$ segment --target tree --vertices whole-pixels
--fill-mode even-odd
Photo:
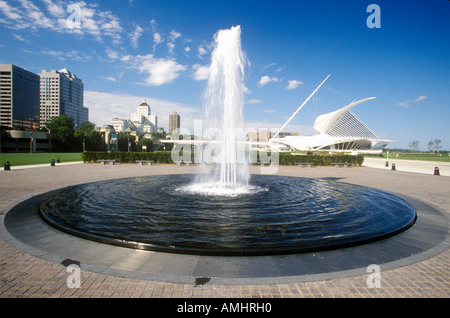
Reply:
[[[65,115],[61,115],[61,116],[53,118],[45,124],[46,128],[51,134],[54,139],[61,150],[66,151],[73,151],[76,147],[74,134],[75,128],[74,121],[73,117]]]
[[[419,142],[418,140],[413,140],[415,141],[411,141],[409,144],[409,147],[412,151],[413,150],[417,151],[419,148]]]
[[[76,140],[77,148],[81,151],[98,151],[103,150],[103,138],[101,133],[96,129],[96,125],[94,123],[87,121],[83,121],[80,125],[74,134]]]
[[[434,146],[434,142],[433,141],[429,141],[428,146],[428,151],[431,152],[433,151]]]
[[[428,151],[433,151],[437,152],[442,148],[441,144],[441,140],[437,139],[429,141],[428,146]]]
[[[434,142],[434,148],[435,152],[437,152],[442,148],[441,144],[441,140],[437,139],[436,139],[432,142]]]
[[[145,152],[152,152],[153,150],[154,144],[152,140],[153,139],[144,138],[140,140],[139,145],[140,146],[146,146],[147,148]]]
[[[118,143],[118,151],[123,151],[125,152],[129,150],[130,152],[135,151],[137,150],[136,143],[136,137],[126,133],[117,133]],[[130,147],[129,145],[130,142]]]

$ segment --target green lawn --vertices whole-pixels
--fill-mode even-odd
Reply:
[[[57,158],[59,158],[61,163],[68,162],[78,161],[82,161],[81,153],[35,153],[31,154],[27,153],[0,153],[0,167],[4,167],[5,162],[9,160],[11,167],[16,166],[26,165],[43,164],[50,164],[51,160],[54,159],[56,163]]]
[[[446,162],[450,162],[450,156],[446,155],[438,156],[431,154],[399,154],[398,158],[396,157],[396,153],[390,153],[389,155],[389,159],[393,159],[412,160],[433,161]],[[386,154],[384,152],[383,154],[383,158],[386,158]]]

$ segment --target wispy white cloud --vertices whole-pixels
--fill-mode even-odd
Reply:
[[[254,104],[263,103],[263,100],[257,99],[250,99],[245,103],[250,104]]]
[[[405,107],[410,107],[411,105],[411,99],[408,100],[403,102],[399,102],[395,105],[403,107],[407,108]]]
[[[198,51],[198,56],[201,60],[202,59],[204,55],[208,53],[207,48],[206,50],[203,46],[199,46]]]
[[[210,68],[209,66],[205,66],[198,64],[194,64],[192,67],[193,72],[192,77],[196,80],[200,81],[203,80],[207,80],[209,77],[210,72]]]
[[[414,100],[415,104],[417,102],[419,102],[423,100],[427,99],[427,96],[422,95],[418,97]]]
[[[173,41],[174,41],[180,37],[181,35],[180,33],[174,30],[172,30],[170,34],[170,40]]]
[[[6,17],[8,19],[0,20],[4,23],[8,25],[12,28],[14,26],[12,22],[15,21],[20,21],[22,18],[20,9],[11,6],[8,2],[1,0],[0,1],[0,9]]]
[[[290,90],[298,88],[299,86],[305,84],[301,81],[295,80],[290,80],[289,79],[288,84],[285,88],[285,89]]]
[[[162,38],[161,34],[156,32],[156,33],[153,34],[153,37],[155,44],[159,44],[163,41]]]
[[[64,6],[62,2],[61,1],[57,1],[57,3],[55,3],[50,0],[42,0],[45,4],[47,9],[52,16],[60,18],[66,16],[66,11],[64,10]]]
[[[12,35],[18,40],[23,42],[27,42],[26,41],[21,35],[13,33]]]
[[[88,55],[83,52],[77,50],[67,51],[48,50],[44,50],[40,52],[43,54],[49,55],[60,60],[64,60],[79,61],[85,62],[91,59],[91,56]]]
[[[155,58],[152,53],[144,56],[138,55],[133,60],[133,68],[137,69],[141,73],[146,73],[149,75],[145,80],[144,84],[152,86],[159,86],[165,84],[172,83],[180,74],[180,72],[184,71],[188,68],[183,65],[177,63],[175,59]]]
[[[279,64],[277,63],[273,62],[275,63],[270,63],[262,67],[265,69],[271,68],[276,66]],[[280,71],[284,70],[285,67],[277,67],[275,71],[276,72],[282,72]]]
[[[92,35],[98,41],[102,41],[103,37],[110,37],[114,43],[119,44],[121,41],[121,35],[123,31],[118,17],[109,11],[102,11],[98,9],[98,5],[88,4],[84,1],[80,1],[70,4],[79,8],[78,16],[80,23],[80,28],[74,28],[68,25],[68,20],[71,14],[66,11],[70,2],[57,0],[43,0],[46,9],[46,13],[29,0],[18,0],[19,5],[13,5],[12,3],[0,0],[0,11],[5,16],[0,18],[0,23],[6,27],[13,30],[24,30],[28,29],[35,31],[42,29],[49,29],[61,33],[75,34],[83,36],[86,34]]]
[[[270,68],[277,65],[277,63],[273,62],[274,63],[270,63],[264,66],[262,67],[266,69],[269,68]]]
[[[259,82],[258,83],[259,86],[261,87],[271,82],[278,82],[279,80],[278,78],[266,76],[262,76]]]
[[[153,51],[155,51],[158,44],[159,45],[163,40],[161,34],[157,32],[156,31],[153,35],[153,39],[154,43],[153,47]]]
[[[150,22],[153,34],[153,43],[154,41],[153,48],[153,52],[155,52],[156,48],[159,44],[163,42],[163,38],[160,32],[157,31],[157,23],[155,19],[152,19]]]
[[[54,25],[54,21],[53,21],[49,18],[35,5],[32,2],[28,0],[19,0],[22,6],[23,13],[27,16],[28,20],[33,28],[52,28]]]
[[[108,47],[107,46],[106,51],[107,57],[112,60],[116,60],[120,58],[120,56],[118,52]]]
[[[132,45],[135,48],[139,47],[138,46],[138,42],[140,37],[142,36],[144,29],[138,25],[136,25],[136,27],[134,31],[132,32],[130,36]]]
[[[100,79],[103,80],[114,82],[118,82],[118,79],[114,77],[110,76],[99,76]]]
[[[181,35],[180,33],[174,30],[173,29],[170,33],[169,38],[167,44],[167,46],[169,50],[169,54],[173,54],[174,52],[175,42]]]
[[[407,108],[412,106],[413,103],[417,103],[426,99],[427,99],[427,96],[422,95],[414,99],[408,99],[407,101],[399,102],[396,105],[398,106]]]
[[[125,71],[121,71],[117,76],[108,76],[102,75],[98,76],[99,79],[103,81],[116,82],[120,82],[120,81],[125,73]]]
[[[120,60],[123,62],[130,62],[133,58],[133,56],[131,55],[125,55],[121,57],[120,56]]]

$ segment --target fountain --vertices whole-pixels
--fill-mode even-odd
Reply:
[[[243,79],[247,62],[241,47],[240,35],[242,30],[237,26],[227,30],[220,30],[215,36],[215,48],[212,54],[208,84],[204,95],[205,125],[205,132],[202,138],[212,142],[201,152],[208,157],[214,156],[217,163],[212,172],[207,172],[204,165],[191,189],[194,193],[199,192],[229,194],[245,192],[249,182],[248,162],[245,144],[245,136],[243,115],[244,93]],[[207,162],[209,158],[204,158]]]
[[[96,241],[139,249],[168,252],[207,255],[267,255],[297,253],[338,248],[365,243],[395,235],[411,226],[415,220],[415,210],[410,204],[397,196],[374,189],[327,180],[287,177],[272,175],[254,175],[250,178],[243,126],[244,74],[246,59],[241,47],[240,27],[234,27],[228,30],[221,30],[215,36],[215,47],[210,68],[210,75],[205,94],[205,120],[207,124],[202,139],[209,141],[203,150],[203,160],[210,159],[216,164],[212,166],[203,165],[196,176],[186,175],[154,176],[109,181],[106,188],[97,182],[74,186],[59,190],[41,204],[40,214],[50,224],[66,232]]]

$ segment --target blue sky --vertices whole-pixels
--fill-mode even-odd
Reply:
[[[202,117],[202,95],[206,84],[205,71],[210,62],[214,33],[240,24],[242,32],[242,46],[250,63],[246,71],[245,85],[248,89],[244,111],[246,124],[257,129],[279,128],[329,73],[330,78],[285,130],[311,134],[316,116],[341,108],[354,100],[374,96],[378,98],[353,108],[353,112],[380,137],[395,140],[391,147],[407,148],[410,141],[419,140],[421,149],[425,150],[430,139],[441,139],[443,149],[450,149],[450,2],[446,0],[386,1],[378,0],[316,1],[212,0],[208,1],[168,0],[161,1],[125,0],[91,1],[41,0],[0,0],[0,63],[11,63],[37,73],[43,70],[67,68],[83,80],[85,87],[85,106],[90,108],[90,120],[100,126],[108,123],[112,117],[129,117],[145,97],[159,120],[159,125],[168,129],[168,115],[175,110],[180,114],[183,127],[193,130],[193,120]],[[372,13],[366,10],[371,3],[380,7],[381,28],[368,28],[367,19]]]

